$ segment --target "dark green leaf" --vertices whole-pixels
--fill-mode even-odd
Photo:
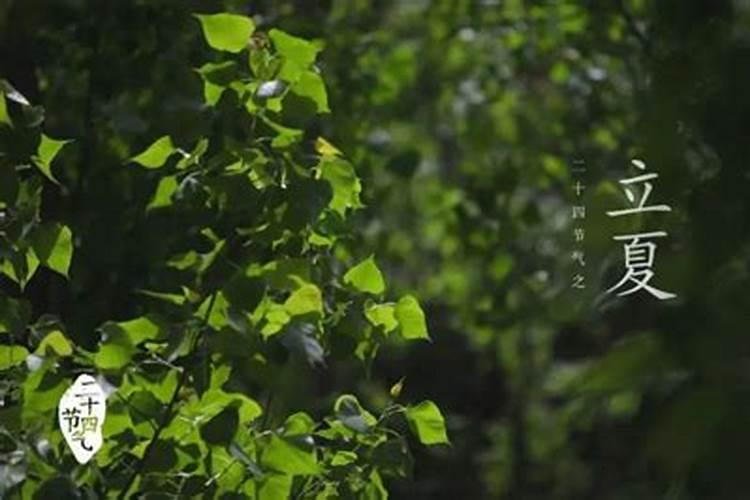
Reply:
[[[238,408],[234,405],[230,405],[214,416],[200,428],[200,434],[202,439],[209,444],[214,445],[228,445],[234,437],[237,431],[239,423],[239,415]]]

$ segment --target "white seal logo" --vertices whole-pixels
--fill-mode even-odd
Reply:
[[[79,463],[84,464],[88,462],[99,449],[103,443],[102,428],[106,413],[106,397],[103,390],[94,377],[83,373],[75,380],[74,384],[65,391],[60,400],[58,407],[58,418],[60,427],[66,442]]]

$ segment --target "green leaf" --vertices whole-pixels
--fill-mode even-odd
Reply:
[[[302,69],[306,68],[314,62],[317,54],[320,50],[319,46],[307,40],[293,36],[285,32],[278,29],[272,29],[269,33],[269,37],[272,41],[276,49],[286,60],[291,62],[298,68]],[[282,78],[289,80],[288,75],[286,76],[282,73]]]
[[[7,106],[4,93],[0,91],[0,123],[2,123],[12,127],[12,123],[8,114],[7,110]]]
[[[5,370],[24,362],[29,353],[26,347],[14,345],[0,345],[0,370]]]
[[[311,416],[304,412],[298,412],[288,416],[283,425],[284,430],[283,433],[286,436],[292,436],[307,435],[312,433],[316,426],[316,422]]]
[[[99,369],[106,370],[115,370],[120,369],[126,365],[130,360],[134,351],[133,346],[120,342],[116,343],[109,343],[102,345],[94,357],[94,363]]]
[[[322,297],[320,289],[316,286],[312,284],[305,284],[291,294],[285,302],[284,306],[287,312],[292,316],[301,315],[311,313],[322,313],[323,307]]]
[[[70,386],[70,381],[61,374],[51,369],[57,361],[51,360],[45,360],[40,368],[34,371],[30,372],[26,380],[22,385],[23,397],[22,420],[24,425],[38,424],[40,422],[51,422],[51,417],[57,406],[60,398],[66,389]]]
[[[434,402],[428,400],[422,402],[417,405],[408,407],[406,411],[406,416],[412,430],[416,435],[422,444],[428,445],[441,444],[450,444],[446,433],[445,422],[440,410]]]
[[[109,322],[102,325],[103,342],[99,350],[94,357],[94,361],[97,367],[103,370],[114,370],[121,369],[129,362],[136,350],[137,345],[148,340],[155,340],[163,336],[163,330],[152,317],[144,316],[129,321],[117,323]]]
[[[254,22],[249,18],[244,16],[224,13],[210,15],[195,15],[201,24],[204,36],[207,42],[212,48],[229,52],[237,53],[246,48],[250,37],[254,31],[255,27]]]
[[[340,158],[327,156],[322,158],[319,168],[321,178],[326,180],[330,183],[333,190],[333,197],[329,205],[331,209],[335,211],[343,217],[346,215],[347,208],[360,208],[362,205],[359,197],[361,190],[361,184],[351,164],[347,161]]]
[[[147,149],[129,160],[137,163],[146,168],[152,169],[162,167],[170,156],[176,152],[176,149],[172,141],[170,136],[163,136],[150,145]]]
[[[304,444],[293,442],[291,439],[279,437],[273,434],[269,443],[262,452],[261,462],[263,465],[276,471],[294,475],[307,475],[319,473],[319,468],[315,455],[314,450]]]
[[[401,334],[405,339],[429,339],[429,336],[424,313],[419,303],[416,298],[410,295],[406,295],[399,300],[395,309],[395,316],[399,323]]]
[[[389,333],[397,328],[399,324],[395,316],[395,306],[392,304],[374,304],[366,307],[365,311],[365,315],[372,325],[383,327],[384,333]]]
[[[39,226],[32,236],[32,247],[37,258],[42,265],[67,277],[73,253],[72,232],[68,227],[57,223],[49,223]]]
[[[214,388],[205,392],[201,398],[200,405],[204,415],[218,414],[221,408],[232,406],[238,409],[240,420],[244,423],[248,423],[255,419],[262,414],[262,409],[258,403],[252,399],[240,393],[228,393],[218,388]],[[212,376],[212,386],[214,386],[214,380]]]
[[[354,463],[358,458],[357,454],[353,452],[347,451],[337,451],[331,460],[331,465],[336,466],[343,466]]]
[[[198,164],[208,149],[209,143],[208,138],[201,138],[190,153],[181,152],[182,156],[178,161],[175,166],[178,171]]]
[[[326,88],[323,79],[318,73],[308,70],[301,73],[299,78],[292,88],[292,92],[299,96],[311,99],[315,104],[317,113],[326,113],[330,112]]]
[[[33,276],[39,264],[39,260],[34,251],[30,249],[22,253],[13,252],[9,255],[6,260],[0,263],[0,272],[6,275],[16,282],[23,291],[28,282]]]
[[[175,176],[166,176],[161,179],[153,196],[146,209],[149,210],[166,207],[172,205],[172,196],[178,188],[178,183]]]
[[[69,140],[56,140],[42,134],[40,143],[37,149],[36,155],[32,157],[33,162],[46,177],[54,183],[59,184],[53,175],[51,169],[51,164],[63,146],[72,141]]]
[[[257,495],[257,500],[288,500],[291,496],[291,490],[293,477],[289,475],[275,474],[277,475],[269,475],[259,483]]]
[[[388,492],[383,483],[379,473],[374,468],[367,483],[362,496],[363,500],[387,500],[389,497]]]
[[[196,70],[200,75],[203,81],[204,87],[204,102],[209,106],[214,106],[219,100],[224,91],[233,83],[242,79],[237,70],[237,64],[233,61],[226,61],[219,63],[207,63]]]
[[[290,320],[290,317],[284,306],[269,301],[260,305],[265,308],[265,311],[264,317],[265,323],[261,330],[261,334],[265,339],[279,333]]]
[[[132,344],[136,345],[147,340],[155,340],[159,338],[163,332],[161,326],[152,317],[144,316],[129,321],[116,323],[115,326],[123,331],[127,336]]]
[[[35,354],[43,356],[51,352],[59,356],[70,356],[73,352],[73,348],[71,344],[65,336],[60,330],[54,330],[45,336],[35,351]]]
[[[378,295],[383,293],[385,289],[385,283],[382,275],[374,260],[373,255],[366,259],[347,271],[343,278],[345,284],[347,284],[360,291]]]

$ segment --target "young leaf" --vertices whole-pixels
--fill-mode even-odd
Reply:
[[[314,312],[321,313],[323,306],[321,292],[319,288],[312,284],[305,284],[291,294],[284,304],[286,311],[292,316],[301,315]]]
[[[315,142],[315,148],[318,153],[322,156],[334,157],[339,156],[343,156],[343,153],[335,146],[323,137],[319,136]]]
[[[166,176],[161,179],[153,196],[146,209],[146,211],[169,206],[172,204],[172,196],[178,188],[177,180],[175,176]]]
[[[37,167],[48,179],[57,184],[60,184],[54,177],[51,170],[51,164],[63,146],[72,141],[69,140],[56,140],[42,134],[40,143],[37,149],[37,153],[32,159],[34,163]]]
[[[324,156],[320,164],[320,176],[331,184],[333,191],[333,198],[329,204],[330,208],[339,213],[342,217],[346,215],[346,208],[358,208],[362,206],[360,200],[359,195],[361,191],[361,183],[350,163],[338,157]]]
[[[261,462],[264,466],[280,472],[296,475],[304,475],[317,474],[319,470],[314,451],[305,449],[290,441],[291,439],[283,438],[273,435],[270,442],[263,451]]]
[[[12,127],[12,123],[8,114],[7,110],[7,106],[4,93],[0,92],[0,124],[5,124]]]
[[[72,355],[73,351],[72,345],[60,330],[54,330],[45,336],[36,349],[35,354],[43,356],[50,351],[59,356],[68,356]]]
[[[39,260],[33,250],[28,250],[23,253],[13,253],[8,256],[7,259],[0,264],[0,273],[3,273],[17,283],[23,291],[28,282],[34,274],[39,264]]]
[[[113,327],[119,329],[126,334],[132,344],[136,345],[147,340],[154,340],[163,334],[162,329],[150,316],[143,316],[127,321],[107,325],[107,328]]]
[[[25,347],[13,345],[0,345],[0,370],[5,370],[24,362],[29,353]]]
[[[32,247],[36,256],[42,265],[67,277],[73,251],[72,233],[68,227],[57,223],[42,224],[32,235]]]
[[[439,444],[449,444],[444,419],[438,407],[434,402],[427,400],[416,405],[408,407],[406,411],[406,416],[412,430],[416,435],[422,444],[428,445]]]
[[[126,342],[122,339],[117,339],[117,341],[103,344],[94,357],[94,363],[99,370],[118,370],[124,367],[130,360],[134,352],[134,347]]]
[[[293,93],[299,96],[309,98],[314,102],[318,113],[329,113],[330,109],[328,103],[327,91],[322,77],[316,72],[312,71],[303,71],[291,90]]]
[[[238,53],[246,47],[250,37],[254,31],[255,27],[254,22],[250,18],[239,15],[224,13],[210,15],[195,15],[201,24],[204,36],[209,46],[215,49],[234,53]]]
[[[378,295],[383,293],[385,289],[385,283],[382,275],[373,258],[375,257],[371,256],[366,259],[347,271],[343,278],[345,284],[347,284],[360,291]]]
[[[429,336],[424,313],[419,303],[416,298],[410,295],[406,295],[399,300],[396,306],[395,312],[395,316],[398,321],[401,328],[401,334],[406,339],[429,339]]]
[[[150,145],[147,149],[130,160],[146,168],[152,169],[162,167],[170,156],[177,151],[170,137],[168,136],[163,136]]]
[[[305,68],[314,62],[317,54],[320,50],[319,46],[307,40],[293,36],[283,31],[277,29],[273,29],[269,31],[269,36],[278,52],[286,59],[294,64],[298,68]]]
[[[375,304],[365,308],[365,317],[375,326],[382,326],[386,334],[394,330],[398,327],[398,322],[395,316],[395,306],[392,304]]]

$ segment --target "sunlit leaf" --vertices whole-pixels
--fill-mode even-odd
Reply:
[[[395,315],[396,307],[392,304],[375,304],[365,308],[365,315],[370,322],[375,326],[379,326],[383,328],[384,332],[388,333],[396,329],[399,323]]]
[[[314,450],[310,446],[306,446],[300,443],[294,443],[287,438],[272,435],[270,441],[263,451],[261,458],[261,464],[266,467],[278,472],[295,475],[304,475],[317,474],[320,469],[318,465]]]
[[[0,345],[0,370],[5,370],[11,367],[15,366],[24,362],[29,353],[25,347],[16,345]]]
[[[35,254],[41,264],[42,265],[67,277],[73,254],[73,250],[72,231],[66,226],[55,223],[50,223],[39,226],[32,236],[32,245]]]
[[[319,288],[312,284],[305,284],[291,294],[284,304],[284,306],[289,314],[293,316],[311,313],[321,313],[323,306],[321,292]]]
[[[326,88],[322,77],[317,73],[313,71],[304,71],[292,87],[292,92],[299,96],[309,98],[314,102],[318,113],[326,113],[330,112]]]
[[[282,54],[287,61],[293,63],[295,70],[300,70],[306,68],[314,62],[319,51],[320,47],[316,44],[307,40],[291,35],[279,29],[273,29],[269,31],[269,36],[278,52]],[[289,74],[285,75],[282,70],[282,77],[294,80],[295,78]]]
[[[55,183],[58,183],[51,170],[51,164],[61,149],[71,141],[69,140],[56,140],[42,134],[40,143],[37,149],[37,153],[33,158],[34,163],[41,172],[50,180]]]
[[[408,421],[413,431],[422,444],[428,445],[441,444],[448,444],[449,442],[446,432],[445,423],[444,419],[439,409],[435,403],[428,400],[407,408],[406,415]]]
[[[400,299],[396,305],[395,312],[395,316],[399,323],[401,334],[405,339],[429,339],[428,331],[425,316],[417,299],[409,294]]]
[[[382,274],[375,261],[373,255],[366,259],[347,271],[343,278],[345,284],[352,286],[355,289],[360,291],[378,295],[382,294],[385,290],[385,283]]]
[[[170,137],[168,136],[163,136],[150,145],[147,149],[137,155],[130,160],[146,168],[152,169],[162,167],[170,156],[176,152],[176,149]]]
[[[175,176],[166,176],[161,179],[153,196],[147,207],[147,210],[166,207],[170,206],[172,203],[172,195],[176,192],[178,185],[177,180]]]
[[[47,353],[51,352],[58,356],[72,356],[73,350],[71,343],[60,330],[54,330],[45,336],[40,343],[35,352],[36,354],[44,356]]]
[[[246,48],[250,38],[255,28],[254,22],[250,18],[236,14],[220,13],[221,14],[205,15],[196,14],[195,16],[200,22],[204,36],[207,42],[212,48],[229,52],[236,53]]]
[[[332,157],[324,157],[320,164],[320,172],[321,178],[327,180],[331,185],[334,195],[330,203],[330,207],[344,217],[348,208],[358,208],[362,206],[359,197],[361,190],[361,186],[360,181],[350,163],[340,158]]]
[[[11,120],[7,110],[7,106],[4,93],[0,92],[0,124],[4,124],[12,126]]]

